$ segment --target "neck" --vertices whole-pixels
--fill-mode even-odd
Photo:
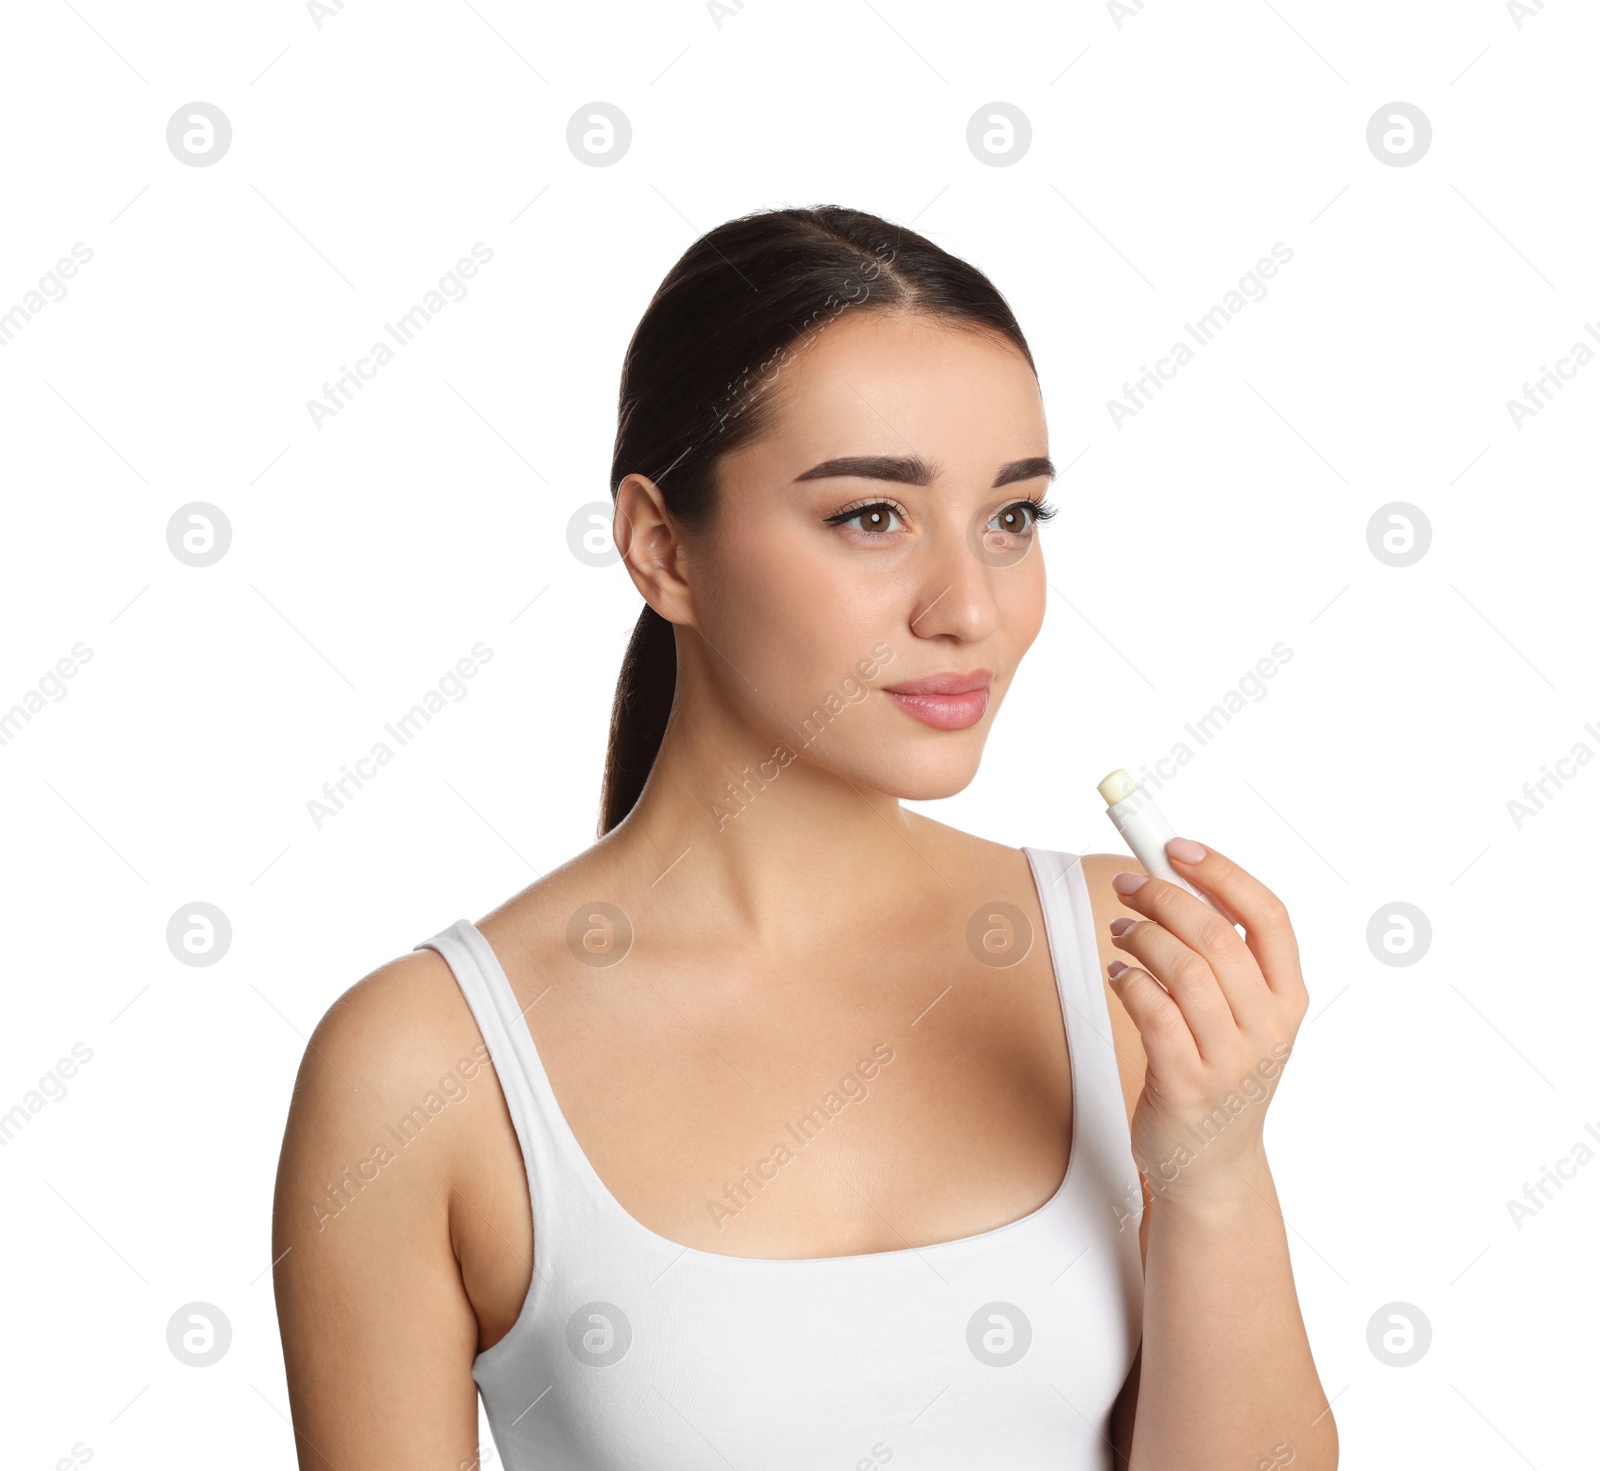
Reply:
[[[825,770],[812,759],[828,739],[828,730],[756,731],[725,708],[680,688],[659,752],[637,804],[602,842],[616,845],[630,885],[671,911],[715,920],[718,929],[745,937],[754,948],[793,953],[868,920],[878,924],[947,881],[933,866],[927,820],[902,808],[899,798],[868,786],[858,772]],[[835,718],[849,720],[848,706]]]

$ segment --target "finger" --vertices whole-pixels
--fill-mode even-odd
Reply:
[[[1223,1055],[1236,1044],[1240,1027],[1209,963],[1154,919],[1132,921],[1129,927],[1113,937],[1112,943],[1126,952],[1164,987],[1180,1010],[1195,1039],[1202,1060]]]
[[[1167,852],[1177,872],[1205,893],[1216,898],[1246,927],[1245,942],[1257,960],[1268,987],[1282,1000],[1301,1000],[1305,990],[1301,973],[1298,945],[1285,905],[1277,895],[1226,855],[1195,843],[1203,855],[1192,862],[1180,856],[1189,840],[1171,839]]]
[[[1139,1030],[1151,1072],[1158,1078],[1185,1066],[1192,1070],[1200,1065],[1199,1051],[1187,1020],[1171,996],[1147,971],[1121,962],[1110,962],[1108,972],[1115,992]],[[1124,967],[1114,975],[1110,972],[1119,964]]]
[[[1202,900],[1176,884],[1149,877],[1130,894],[1122,894],[1123,903],[1145,915],[1205,962],[1235,1030],[1252,1032],[1270,1027],[1278,1008],[1256,958],[1233,924]],[[1221,1039],[1201,1037],[1203,1051],[1211,1052]],[[1165,983],[1168,974],[1156,964],[1154,973]]]

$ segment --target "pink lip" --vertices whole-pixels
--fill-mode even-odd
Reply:
[[[910,715],[925,724],[938,729],[959,730],[972,726],[982,718],[988,705],[992,672],[984,668],[965,673],[944,673],[906,681],[882,691]]]

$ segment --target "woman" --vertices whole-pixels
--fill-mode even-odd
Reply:
[[[615,538],[645,603],[616,690],[598,843],[473,924],[461,920],[359,982],[330,1009],[308,1046],[290,1112],[275,1202],[276,1287],[301,1465],[441,1471],[478,1465],[475,1383],[510,1471],[877,1466],[1042,1468],[1336,1466],[1338,1441],[1301,1321],[1261,1130],[1266,1100],[1307,1005],[1292,928],[1279,900],[1227,857],[1179,840],[1170,857],[1248,931],[1121,856],[1009,848],[901,808],[964,789],[1046,608],[1047,431],[1031,355],[1011,312],[987,278],[915,233],[858,211],[830,207],[760,212],[716,228],[688,249],[650,302],[624,362],[612,480]]]

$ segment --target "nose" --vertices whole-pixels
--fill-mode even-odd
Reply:
[[[1007,568],[989,565],[953,524],[931,544],[925,566],[920,567],[910,618],[911,632],[923,639],[947,638],[960,643],[978,643],[996,632],[1000,623],[1000,609],[993,583],[994,577],[1006,575]]]

